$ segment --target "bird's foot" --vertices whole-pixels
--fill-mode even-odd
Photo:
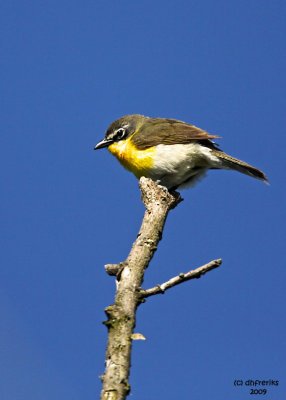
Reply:
[[[166,186],[162,185],[161,186],[161,182],[162,181],[158,180],[154,182],[165,192],[169,192],[168,188]]]

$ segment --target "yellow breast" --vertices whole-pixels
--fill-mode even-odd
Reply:
[[[148,171],[152,168],[155,150],[155,147],[152,147],[145,150],[138,150],[134,145],[131,140],[132,136],[127,139],[123,141],[115,142],[108,147],[108,149],[119,161],[123,166],[134,174],[138,179],[142,176],[148,177]]]

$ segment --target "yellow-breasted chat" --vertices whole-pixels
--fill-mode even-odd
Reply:
[[[113,122],[108,128],[105,134],[105,138],[94,147],[95,150],[106,147],[119,161],[123,166],[134,174],[138,179],[143,176],[148,177],[170,190],[186,188],[195,185],[206,173],[207,169],[228,169],[238,171],[267,183],[267,178],[262,171],[238,159],[232,157],[223,152],[213,140],[219,136],[212,135],[201,129],[189,124],[175,119],[155,118],[135,114],[124,116]]]

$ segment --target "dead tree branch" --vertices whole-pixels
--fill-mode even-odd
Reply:
[[[102,376],[103,388],[101,394],[101,400],[124,400],[131,390],[128,381],[130,370],[130,363],[133,331],[136,321],[136,309],[144,300],[144,298],[160,292],[157,287],[145,291],[141,289],[145,271],[153,256],[162,237],[163,228],[169,211],[177,206],[182,200],[178,192],[168,193],[150,179],[142,177],[139,184],[142,196],[146,209],[142,224],[138,235],[126,260],[118,264],[109,264],[105,267],[108,274],[116,276],[117,287],[114,305],[109,306],[105,310],[108,320],[104,322],[108,329],[108,340],[105,363],[106,367]],[[184,278],[179,278],[180,282],[174,283],[169,281],[162,285],[160,291],[165,290],[183,281],[197,277],[218,266],[213,264],[212,267],[206,267],[184,274]]]

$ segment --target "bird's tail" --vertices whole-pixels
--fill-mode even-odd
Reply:
[[[225,169],[232,169],[250,176],[260,180],[267,184],[268,184],[268,179],[264,173],[260,170],[250,165],[245,162],[230,156],[223,152],[214,150],[212,152],[215,156],[219,158],[222,163],[222,168]]]

